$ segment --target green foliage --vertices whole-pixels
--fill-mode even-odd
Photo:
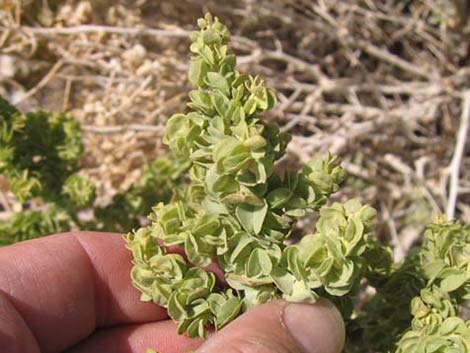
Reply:
[[[412,317],[410,310],[410,305],[413,298],[417,296],[426,283],[422,275],[419,262],[419,254],[416,248],[408,256],[403,264],[396,264],[378,275],[368,273],[367,278],[370,284],[375,288],[376,292],[363,306],[355,319],[347,323],[348,338],[347,347],[347,352],[390,352],[395,350],[396,343],[404,331],[409,328]],[[389,256],[382,268],[387,268],[387,262],[390,266],[393,260]],[[374,250],[370,256],[365,256],[367,262],[377,254]]]
[[[70,230],[70,226],[72,221],[67,213],[56,208],[52,207],[44,211],[25,211],[14,214],[9,220],[0,222],[0,246],[12,244],[17,242],[35,238],[41,235],[45,235],[54,234]]]
[[[424,233],[422,245],[411,252],[403,264],[396,264],[389,275],[377,281],[370,281],[376,288],[377,292],[364,306],[356,319],[352,321],[350,329],[348,351],[355,352],[363,352],[365,347],[371,352],[390,352],[395,350],[399,353],[451,352],[468,353],[470,346],[470,322],[458,317],[458,309],[469,297],[469,289],[470,283],[469,268],[470,227],[454,222],[437,221],[429,225]]]
[[[134,284],[142,293],[142,299],[166,307],[171,318],[178,322],[178,332],[185,332],[191,337],[205,336],[205,326],[212,325],[219,329],[253,306],[278,298],[296,302],[315,301],[319,296],[340,297],[357,292],[360,279],[367,273],[380,273],[381,267],[365,266],[362,255],[381,247],[370,238],[375,210],[354,200],[324,208],[330,195],[337,191],[344,174],[335,156],[316,158],[300,171],[288,171],[281,175],[274,173],[274,165],[283,155],[290,137],[262,119],[260,114],[273,107],[276,97],[258,77],[246,76],[235,70],[235,56],[228,52],[229,31],[217,18],[208,15],[197,22],[201,30],[192,34],[191,59],[189,78],[196,88],[189,93],[189,113],[173,115],[168,121],[164,141],[176,156],[190,160],[190,185],[169,203],[158,203],[149,217],[153,224],[126,235],[126,241],[135,258],[131,276]],[[306,235],[298,245],[285,244],[299,218],[320,210],[316,234]],[[216,287],[214,275],[202,269],[215,260],[224,271],[228,289]],[[178,246],[187,256],[167,252],[167,246]]]
[[[84,149],[82,142],[80,124],[67,114],[39,111],[22,114],[13,106],[0,97],[0,173],[9,183],[11,191],[22,206],[22,211],[13,214],[9,219],[0,221],[0,246],[49,234],[77,229],[103,230],[124,232],[141,225],[141,216],[149,213],[152,206],[161,201],[169,201],[181,182],[181,176],[186,170],[188,164],[170,155],[147,164],[143,171],[141,180],[134,185],[115,196],[110,204],[103,206],[95,206],[95,186],[90,179],[80,173],[79,161]],[[85,222],[79,219],[82,210],[90,210],[93,218]]]
[[[442,220],[430,225],[425,232],[422,248],[420,252],[420,265],[424,278],[427,282],[425,287],[420,292],[411,302],[411,313],[413,317],[410,329],[403,335],[398,343],[397,353],[420,352],[427,353],[435,352],[440,353],[449,352],[470,353],[470,321],[465,321],[457,315],[457,305],[470,298],[470,227],[455,223],[447,223]]]
[[[79,203],[83,201],[76,193],[71,193],[73,187],[69,181],[67,191],[63,189],[67,179],[73,175],[78,169],[78,162],[83,150],[80,127],[78,123],[70,116],[62,113],[54,114],[42,111],[26,114],[22,114],[0,97],[0,173],[5,176],[11,185],[11,189],[18,201],[24,203],[35,197],[41,197],[47,202],[59,202],[62,198],[62,193],[68,193],[71,203]]]

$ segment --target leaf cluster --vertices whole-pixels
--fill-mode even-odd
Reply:
[[[195,87],[189,94],[188,113],[175,114],[168,119],[164,141],[175,155],[190,161],[189,186],[169,203],[159,203],[148,217],[153,224],[126,235],[127,245],[133,254],[134,262],[131,276],[134,284],[142,293],[142,299],[166,307],[172,319],[178,322],[178,331],[193,337],[204,336],[208,324],[219,329],[253,306],[278,298],[296,302],[314,302],[319,296],[340,297],[357,292],[359,282],[366,274],[380,272],[380,261],[366,264],[363,255],[378,248],[371,235],[375,210],[369,206],[363,206],[356,200],[325,206],[331,194],[337,191],[344,174],[335,156],[317,157],[298,171],[275,172],[275,163],[283,156],[290,137],[262,118],[262,113],[273,107],[276,100],[274,93],[266,87],[260,78],[242,74],[235,69],[235,56],[227,50],[230,34],[225,26],[209,14],[197,22],[201,31],[192,33],[190,50],[193,54],[188,77]],[[287,241],[300,217],[319,212],[316,233],[304,236],[300,243],[289,245]],[[224,270],[226,287],[217,282],[213,274],[203,269],[214,261]],[[184,254],[168,252],[167,247],[178,247]]]
[[[363,352],[365,347],[371,352],[423,353],[432,352],[451,352],[468,353],[470,345],[470,323],[459,316],[459,307],[469,300],[469,265],[470,227],[454,222],[447,222],[439,218],[435,223],[428,225],[423,235],[423,243],[411,251],[404,263],[393,265],[388,275],[381,278],[368,279],[377,292],[364,306],[356,319],[351,321],[348,334],[349,341],[347,352]]]
[[[397,353],[414,352],[435,353],[453,352],[466,353],[470,352],[470,322],[459,317],[457,311],[458,305],[470,299],[470,227],[457,223],[440,220],[428,227],[424,234],[423,244],[420,253],[420,264],[426,285],[411,302],[411,313],[413,317],[410,329],[403,335],[398,343]]]

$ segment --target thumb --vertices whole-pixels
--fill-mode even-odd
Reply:
[[[254,308],[237,319],[219,332],[210,337],[199,349],[198,353],[290,353],[340,353],[344,343],[344,325],[340,314],[333,304],[325,300],[321,300],[312,305],[306,304],[291,304],[281,301],[273,301]]]

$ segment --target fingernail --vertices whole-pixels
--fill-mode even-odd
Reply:
[[[289,332],[302,350],[306,353],[340,353],[343,346],[345,337],[344,324],[339,311],[329,302],[325,300],[321,300],[313,305],[307,304],[290,304],[284,309],[283,318],[284,323]]]

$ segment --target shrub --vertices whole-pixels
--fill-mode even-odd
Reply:
[[[24,114],[0,97],[0,174],[8,181],[11,191],[23,209],[7,219],[0,221],[0,246],[45,235],[77,229],[101,230],[125,232],[140,225],[142,216],[150,212],[153,205],[160,201],[169,201],[174,190],[180,183],[182,175],[188,164],[169,155],[147,164],[144,168],[141,180],[126,190],[115,195],[111,203],[103,206],[95,205],[95,184],[81,172],[79,161],[84,150],[82,139],[80,124],[68,114],[47,112],[41,110]],[[85,220],[79,215],[86,210],[92,210],[92,220]]]

